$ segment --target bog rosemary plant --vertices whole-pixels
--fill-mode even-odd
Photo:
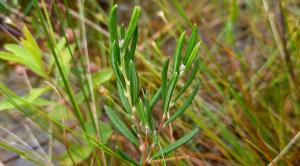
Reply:
[[[158,158],[162,158],[166,155],[187,142],[198,133],[198,128],[194,128],[188,133],[177,140],[170,143],[169,145],[161,146],[159,139],[159,135],[163,129],[168,127],[172,130],[171,123],[178,118],[183,115],[184,111],[190,106],[199,89],[200,82],[196,80],[196,76],[199,66],[199,59],[197,56],[200,43],[197,38],[197,29],[195,25],[192,31],[191,36],[188,40],[184,52],[185,38],[185,32],[183,32],[177,42],[173,60],[170,63],[170,57],[165,61],[161,73],[161,85],[153,95],[147,92],[147,89],[143,89],[139,81],[139,75],[136,68],[135,53],[137,45],[138,35],[138,21],[141,14],[141,10],[139,6],[135,7],[127,29],[123,25],[118,31],[117,20],[117,4],[111,10],[109,20],[110,46],[110,61],[116,80],[119,98],[123,106],[123,110],[126,116],[121,119],[116,110],[109,106],[105,106],[106,113],[117,130],[140,150],[140,160],[139,164],[144,165]],[[176,106],[178,100],[186,90],[194,82],[196,82],[191,93],[175,111],[172,106],[174,102]],[[161,108],[162,115],[160,119],[153,118],[153,110],[160,99],[162,101]],[[183,77],[187,78],[181,87],[179,87],[179,82]],[[138,163],[130,159],[134,164]],[[124,123],[125,119],[128,123]]]

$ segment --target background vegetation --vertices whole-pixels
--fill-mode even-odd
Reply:
[[[80,0],[76,1],[60,0],[2,0],[0,4],[0,41],[1,45],[0,56],[0,164],[9,165],[98,165],[272,165],[288,166],[300,165],[299,131],[300,127],[300,95],[299,84],[300,54],[299,50],[300,36],[300,3],[295,0],[181,0],[114,1],[102,0]]]

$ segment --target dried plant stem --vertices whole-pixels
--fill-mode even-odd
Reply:
[[[83,44],[84,53],[86,58],[87,72],[87,79],[88,81],[91,100],[90,103],[92,110],[92,117],[95,124],[95,129],[99,140],[102,142],[101,135],[99,128],[97,112],[95,101],[93,86],[92,78],[91,76],[89,55],[88,51],[86,35],[85,24],[83,20],[84,20],[84,1],[78,0],[79,7],[80,11],[80,16],[82,32],[83,41],[82,45]],[[102,160],[102,164],[105,166],[107,165],[106,162],[105,156],[103,151],[101,150],[100,152]]]
[[[276,44],[279,50],[280,54],[285,61],[288,72],[291,79],[294,85],[297,85],[297,81],[296,76],[293,69],[290,54],[288,53],[287,46],[287,41],[285,35],[285,33],[286,29],[282,19],[280,22],[281,27],[282,25],[282,35],[280,35],[280,34],[277,27],[276,28],[276,23],[274,17],[274,13],[271,12],[269,6],[269,4],[267,0],[262,0],[265,12],[267,13],[268,18]],[[280,12],[282,12],[281,9],[281,5],[279,4]],[[280,13],[281,15],[283,14],[281,13]],[[283,19],[283,18],[284,17],[280,18]],[[277,2],[279,3],[281,2]]]
[[[287,153],[292,147],[300,138],[300,130],[292,139],[284,148],[272,161],[268,164],[268,166],[272,166],[274,165]]]

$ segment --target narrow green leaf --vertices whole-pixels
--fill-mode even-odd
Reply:
[[[129,163],[135,166],[140,166],[138,163],[124,152],[120,150],[117,151],[117,152],[121,157],[122,155],[123,159],[128,160],[126,161],[131,162]]]
[[[150,127],[151,130],[155,129],[154,128],[154,123],[151,109],[150,108],[148,96],[148,94],[146,91],[144,94],[143,92],[143,96],[144,98],[143,103],[145,110],[146,114],[145,112],[146,118],[147,126]]]
[[[119,67],[119,64],[117,60],[116,61],[116,57],[117,57],[119,48],[117,46],[116,42],[113,42],[113,44],[110,51],[110,59],[112,67],[113,70],[117,80],[124,88],[125,86],[125,81],[123,76]]]
[[[106,106],[105,105],[105,109],[106,113],[113,124],[118,130],[121,134],[122,134],[129,140],[134,144],[138,146],[139,144],[137,139],[134,135],[125,124],[112,110],[110,107]]]
[[[188,75],[188,79],[185,82],[183,87],[180,90],[177,95],[175,99],[175,101],[182,95],[191,84],[193,80],[194,80],[197,73],[199,69],[199,63],[200,65],[199,59],[197,59],[190,75],[189,77]]]
[[[159,88],[154,95],[151,100],[150,99],[149,106],[150,110],[152,110],[155,105],[158,101],[161,95],[162,89],[163,88]]]
[[[186,64],[185,65],[185,71],[188,71],[194,59],[197,54],[201,43],[199,42],[194,48],[190,55],[188,60]]]
[[[134,33],[134,32],[136,29],[138,22],[138,20],[140,16],[141,10],[140,12],[140,7],[138,6],[136,6],[133,11],[133,13],[131,17],[130,23],[129,23],[127,32],[125,38],[124,45],[122,47],[122,51],[127,48]]]
[[[110,40],[111,44],[114,42],[118,42],[118,38],[117,25],[117,13],[118,5],[114,5],[111,9],[109,17],[109,26]]]
[[[137,26],[134,32],[133,37],[131,41],[131,46],[129,54],[130,59],[133,60],[134,58],[135,51],[137,46],[138,36],[138,28]]]
[[[190,38],[187,44],[186,52],[184,57],[183,64],[186,64],[192,51],[196,44],[197,40],[198,32],[196,24],[195,24],[192,31]]]
[[[161,80],[162,78],[161,92],[162,98],[165,100],[167,90],[168,78],[167,79],[168,75],[168,70],[169,62],[169,58],[164,62],[162,70],[162,76]]]
[[[152,159],[155,159],[161,156],[169,153],[173,151],[182,145],[186,143],[190,140],[197,134],[199,129],[198,128],[194,128],[193,130],[172,144],[169,145],[163,148],[162,149],[162,150],[157,152],[153,154]]]
[[[166,97],[164,102],[163,107],[164,114],[166,114],[169,108],[169,106],[171,99],[173,95],[174,90],[176,85],[176,83],[178,79],[179,74],[176,72],[173,76],[167,89],[168,89],[167,92]]]
[[[125,39],[125,28],[124,24],[121,24],[120,32],[121,38],[121,39]]]
[[[120,63],[120,58],[121,60],[120,56],[119,41],[117,27],[117,11],[118,5],[114,5],[111,10],[110,12],[109,21],[109,25],[110,39],[111,47],[114,47],[118,49],[115,49],[116,53],[115,55],[116,63],[117,61],[119,65]],[[115,47],[114,45],[115,42]]]
[[[200,82],[198,80],[198,82],[195,86],[193,91],[189,96],[184,102],[182,106],[166,121],[165,124],[166,125],[170,123],[176,119],[177,118],[184,113],[185,110],[189,107],[193,100],[195,96],[196,96],[200,86]]]
[[[128,80],[130,77],[130,70],[129,72],[130,68],[130,63],[131,59],[130,58],[129,51],[130,50],[126,49],[124,59],[124,65],[126,77]]]
[[[131,113],[131,109],[130,104],[128,100],[128,99],[125,94],[126,92],[126,90],[118,83],[117,82],[118,93],[122,103],[124,107],[126,112],[129,113]]]
[[[144,109],[142,100],[139,98],[138,103],[136,108],[137,110],[138,115],[143,125],[145,125],[147,123],[145,110]]]
[[[138,77],[133,61],[130,61],[130,65],[129,68],[130,66],[129,72],[130,76],[129,81],[130,79],[130,89],[132,102],[133,106],[137,100],[137,99],[139,95],[139,84]]]
[[[182,58],[181,51],[182,53],[183,44],[185,36],[185,32],[183,32],[177,42],[176,49],[174,56],[174,62],[173,75],[175,72],[179,72],[179,68],[182,62]]]

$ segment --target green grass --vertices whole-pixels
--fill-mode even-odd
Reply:
[[[9,26],[22,34],[21,39],[11,28],[1,33],[1,44],[0,57],[4,75],[11,75],[15,66],[25,68],[12,77],[17,80],[8,80],[1,77],[0,92],[0,114],[18,115],[19,120],[28,119],[33,123],[28,127],[38,126],[48,138],[49,150],[41,153],[29,148],[23,136],[14,134],[3,126],[0,131],[0,148],[12,152],[37,165],[42,165],[46,162],[64,165],[147,165],[172,165],[278,165],[282,166],[297,165],[299,158],[299,105],[300,101],[299,78],[299,32],[300,9],[296,1],[288,0],[277,2],[267,0],[251,1],[228,0],[224,1],[185,1],[169,0],[126,2],[118,1],[100,4],[96,1],[51,1],[22,1],[0,2],[2,25]],[[23,81],[24,87],[14,87],[18,79]],[[25,133],[26,138],[36,139],[34,135]],[[56,145],[63,146],[58,153],[55,149]],[[2,133],[10,135],[12,140],[3,137]],[[11,120],[10,125],[16,123]]]

